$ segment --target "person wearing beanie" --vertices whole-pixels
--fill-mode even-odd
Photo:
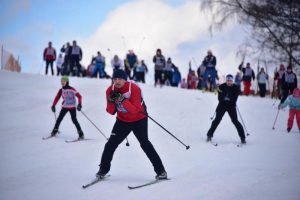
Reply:
[[[246,143],[244,130],[241,124],[238,120],[236,108],[236,104],[240,91],[238,87],[238,86],[233,83],[234,77],[230,74],[229,73],[226,77],[226,83],[221,84],[218,89],[218,97],[219,103],[216,109],[216,116],[214,120],[213,120],[210,128],[207,133],[207,142],[210,142],[213,136],[216,129],[221,121],[226,111],[229,115],[238,132],[242,144]]]
[[[48,68],[50,64],[52,76],[54,75],[53,64],[53,63],[56,59],[56,52],[55,48],[52,47],[52,42],[50,42],[52,41],[48,42],[48,47],[44,49],[43,56],[43,58],[46,63],[45,73],[47,76],[48,72]]]
[[[283,103],[289,95],[293,93],[294,89],[297,88],[297,77],[295,73],[293,72],[292,67],[290,64],[287,68],[286,72],[282,75],[282,83],[281,88],[282,86],[282,92],[283,94],[281,99],[281,103]]]
[[[203,90],[204,92],[206,87],[207,89],[207,82],[210,81],[211,88],[209,89],[215,90],[216,88],[217,71],[216,68],[217,60],[215,56],[213,55],[212,50],[209,49],[207,52],[207,56],[203,59],[202,64],[205,68],[205,70],[203,75],[202,84],[201,86]]]
[[[78,134],[79,135],[78,140],[82,140],[84,139],[84,135],[76,116],[76,96],[78,100],[77,110],[81,112],[82,104],[82,97],[79,92],[77,92],[74,88],[69,85],[69,77],[67,76],[62,76],[61,79],[61,83],[62,87],[58,92],[55,98],[51,107],[52,112],[56,113],[56,109],[55,107],[61,97],[63,98],[62,107],[51,134],[52,137],[57,135],[60,124],[62,121],[67,112],[70,112],[71,117],[72,121],[76,127]]]
[[[162,87],[164,83],[164,78],[163,80],[164,74],[164,70],[166,63],[165,57],[162,54],[162,53],[161,49],[157,49],[156,52],[156,53],[153,58],[154,68],[154,85],[156,88],[157,84],[159,84],[161,88]]]
[[[112,133],[104,148],[101,159],[99,171],[97,172],[96,176],[101,179],[110,171],[112,158],[117,147],[129,134],[131,130],[139,142],[141,147],[152,164],[156,173],[156,179],[167,179],[167,174],[160,158],[153,146],[148,137],[148,120],[145,102],[142,97],[141,90],[136,84],[129,81],[127,81],[127,76],[124,70],[116,70],[113,74],[113,83],[106,91],[106,99],[107,105],[106,110],[109,114],[113,115],[117,113],[116,120],[112,130]]]
[[[277,92],[278,98],[281,99],[283,94],[282,87],[282,77],[285,72],[285,66],[282,64],[280,64],[279,70],[275,72],[274,79],[274,83],[277,82],[276,87],[274,84],[273,86]]]
[[[290,132],[293,126],[293,122],[295,117],[297,122],[297,123],[299,131],[300,131],[300,90],[299,88],[295,88],[293,91],[293,94],[288,96],[284,102],[278,106],[278,109],[282,109],[286,107],[287,106],[289,106],[289,115],[287,123],[287,132]]]
[[[239,70],[242,71],[243,74],[242,79],[244,87],[244,92],[243,90],[244,95],[248,96],[250,94],[251,90],[250,91],[251,85],[252,78],[254,82],[255,78],[255,74],[252,68],[251,67],[249,61],[246,65],[246,67],[243,67],[243,61],[239,66]]]
[[[264,68],[261,68],[259,73],[257,75],[257,80],[259,89],[259,93],[260,97],[265,97],[267,91],[266,88],[269,78],[268,74],[265,72]]]

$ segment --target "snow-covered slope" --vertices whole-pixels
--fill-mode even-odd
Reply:
[[[59,77],[0,72],[0,162],[0,199],[45,200],[120,199],[124,200],[141,199],[196,199],[216,199],[220,200],[249,199],[296,200],[300,199],[300,135],[296,125],[290,134],[285,132],[288,110],[280,111],[275,130],[271,130],[277,111],[274,100],[252,97],[239,97],[238,106],[250,135],[247,139],[247,145],[241,148],[235,147],[239,140],[237,132],[226,113],[213,138],[219,145],[215,147],[205,142],[207,131],[211,123],[210,119],[218,102],[216,95],[194,91],[166,87],[158,88],[140,83],[150,116],[160,123],[191,148],[188,150],[149,119],[149,137],[161,157],[169,176],[173,180],[131,191],[126,186],[143,183],[153,179],[155,175],[151,165],[132,134],[128,137],[130,144],[129,148],[123,142],[116,151],[110,172],[111,178],[84,190],[80,187],[93,179],[98,167],[105,142],[105,138],[96,129],[81,113],[77,113],[79,121],[88,140],[76,143],[65,143],[65,139],[72,139],[78,136],[68,113],[61,124],[59,137],[44,141],[40,138],[48,135],[54,126],[54,115],[50,109],[53,100],[60,86]],[[111,81],[93,79],[71,78],[69,83],[83,95],[83,111],[108,137],[116,117],[105,113],[105,90]]]

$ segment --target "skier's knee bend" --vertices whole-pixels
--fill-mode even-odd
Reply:
[[[145,140],[147,141],[140,142],[140,145],[142,149],[146,149],[153,148],[153,146],[149,140]]]

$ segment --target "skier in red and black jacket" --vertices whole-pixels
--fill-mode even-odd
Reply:
[[[51,107],[51,109],[54,113],[56,111],[55,107],[61,97],[63,98],[62,107],[62,108],[59,115],[57,119],[51,135],[54,136],[58,133],[59,126],[60,124],[67,112],[70,112],[71,117],[72,121],[76,127],[79,136],[78,140],[82,140],[84,139],[84,135],[79,123],[78,123],[76,115],[76,100],[75,95],[78,99],[77,111],[81,111],[82,105],[82,97],[73,87],[69,86],[69,78],[66,76],[62,76],[61,81],[62,87],[58,92],[55,98]]]
[[[95,175],[99,178],[102,178],[109,172],[111,165],[112,158],[115,151],[118,146],[129,134],[132,131],[135,136],[138,140],[141,147],[151,162],[157,175],[156,174],[156,179],[167,179],[167,174],[165,170],[161,160],[159,156],[151,143],[148,138],[148,118],[145,113],[146,113],[146,107],[144,103],[142,98],[141,89],[134,83],[126,81],[127,77],[125,71],[121,70],[116,70],[113,74],[113,84],[107,89],[106,93],[107,105],[106,110],[108,113],[113,115],[117,113],[116,121],[112,130],[112,133],[109,139],[105,145],[101,160],[99,172]]]

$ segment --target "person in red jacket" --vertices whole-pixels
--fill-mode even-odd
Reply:
[[[44,49],[43,56],[43,58],[46,63],[46,69],[45,73],[47,76],[48,72],[48,68],[50,64],[52,76],[54,75],[53,67],[53,63],[56,59],[56,51],[52,46],[52,42],[49,42],[48,45],[48,47]]]
[[[158,154],[151,143],[148,138],[148,118],[146,112],[146,107],[142,97],[141,90],[135,83],[128,82],[126,73],[122,70],[116,70],[113,74],[113,85],[109,86],[106,92],[107,105],[106,110],[109,114],[113,115],[117,113],[116,121],[113,127],[111,136],[105,145],[100,164],[100,168],[96,175],[98,178],[102,178],[109,172],[114,152],[118,146],[129,134],[131,130],[139,142],[141,147],[151,162],[157,175],[156,174],[156,179],[167,179],[167,174],[160,158]]]
[[[244,95],[248,96],[250,94],[251,90],[250,91],[251,83],[252,78],[254,82],[255,78],[255,74],[252,68],[251,67],[249,61],[246,65],[246,67],[243,67],[243,61],[239,66],[239,70],[242,71],[243,74],[242,79],[244,86]]]
[[[55,136],[58,132],[59,126],[60,124],[67,112],[70,112],[71,117],[72,121],[76,127],[79,136],[78,140],[82,140],[84,139],[84,135],[76,116],[76,96],[78,99],[77,111],[81,111],[82,105],[82,97],[79,92],[76,91],[73,87],[69,86],[69,78],[66,76],[62,76],[61,79],[62,88],[59,90],[55,98],[51,107],[51,109],[54,113],[56,111],[55,107],[61,97],[63,98],[62,107],[62,108],[58,117],[56,121],[55,125],[51,134],[51,136]]]

